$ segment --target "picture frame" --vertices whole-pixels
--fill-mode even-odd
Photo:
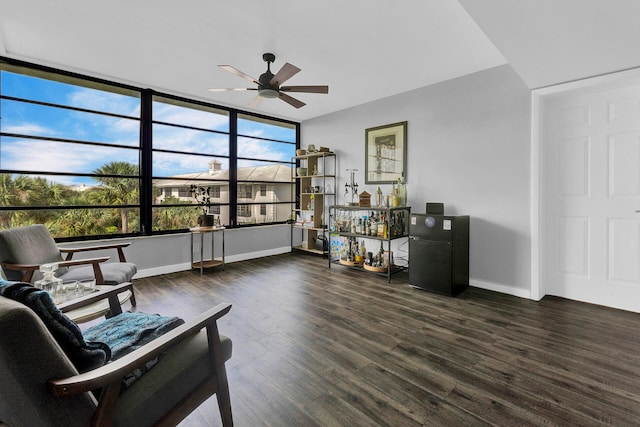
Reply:
[[[407,154],[407,121],[396,123],[365,129],[365,184],[389,184],[397,182],[399,178],[404,176],[405,180],[407,176],[406,172]]]

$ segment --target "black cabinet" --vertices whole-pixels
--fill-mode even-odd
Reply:
[[[454,296],[466,288],[469,283],[469,216],[452,216],[425,214],[411,214],[409,237],[409,256],[410,260],[409,275],[409,284],[416,287],[445,295]]]

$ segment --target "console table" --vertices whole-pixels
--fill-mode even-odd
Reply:
[[[224,270],[225,262],[224,227],[219,227],[211,226],[209,227],[198,227],[190,228],[189,230],[191,234],[191,264],[194,269],[200,269],[200,273],[202,276],[204,268],[209,268],[222,265]],[[211,259],[205,260],[204,257],[204,234],[211,234]],[[214,253],[215,233],[221,233],[221,240],[222,246],[220,258],[215,258]],[[194,235],[199,234],[200,238],[199,251],[199,259],[194,261]]]

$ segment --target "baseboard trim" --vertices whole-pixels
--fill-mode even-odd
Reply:
[[[469,284],[474,287],[498,292],[510,295],[527,299],[531,299],[531,292],[530,290],[511,287],[506,285],[483,281],[475,279],[470,279]]]
[[[188,262],[186,263],[182,263],[144,269],[138,271],[134,278],[142,278],[190,270],[192,265]],[[235,255],[225,256],[225,263],[230,263],[258,258],[286,253],[288,253],[292,250],[290,246],[275,248],[267,250],[246,253]]]
[[[291,246],[284,246],[286,247],[274,248],[270,249],[261,251],[252,252],[235,255],[228,256],[225,258],[225,262],[236,262],[275,255],[290,253],[292,250]]]
[[[530,290],[522,289],[496,283],[474,279],[470,279],[469,284],[471,286],[527,299],[531,299],[532,295]],[[288,253],[292,250],[290,246],[274,248],[268,250],[258,251],[226,256],[225,263],[230,263]],[[139,270],[133,278],[142,278],[191,270],[191,263],[182,263]]]

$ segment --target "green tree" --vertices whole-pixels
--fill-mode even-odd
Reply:
[[[94,171],[94,174],[99,175],[95,179],[101,184],[88,192],[88,199],[95,204],[115,205],[137,204],[139,196],[139,180],[135,178],[128,178],[125,176],[134,176],[138,175],[138,169],[136,165],[126,162],[118,162],[117,161],[107,163]],[[122,233],[129,233],[129,208],[123,207],[118,209],[120,216],[120,229]]]
[[[189,205],[184,207],[176,206],[159,207],[153,210],[153,226],[154,230],[171,230],[187,228],[196,223],[197,218],[199,215],[199,209],[193,209],[189,201],[185,201],[173,196],[169,196],[161,203],[164,205],[176,204]]]
[[[67,199],[70,192],[63,185],[49,182],[45,178],[20,175],[14,178],[11,174],[2,174],[0,178],[0,206],[18,207],[23,206],[38,207],[63,205]],[[43,209],[37,210],[25,210],[3,211],[0,217],[0,224],[1,228],[7,228],[36,223],[47,223],[59,215],[54,211]]]

